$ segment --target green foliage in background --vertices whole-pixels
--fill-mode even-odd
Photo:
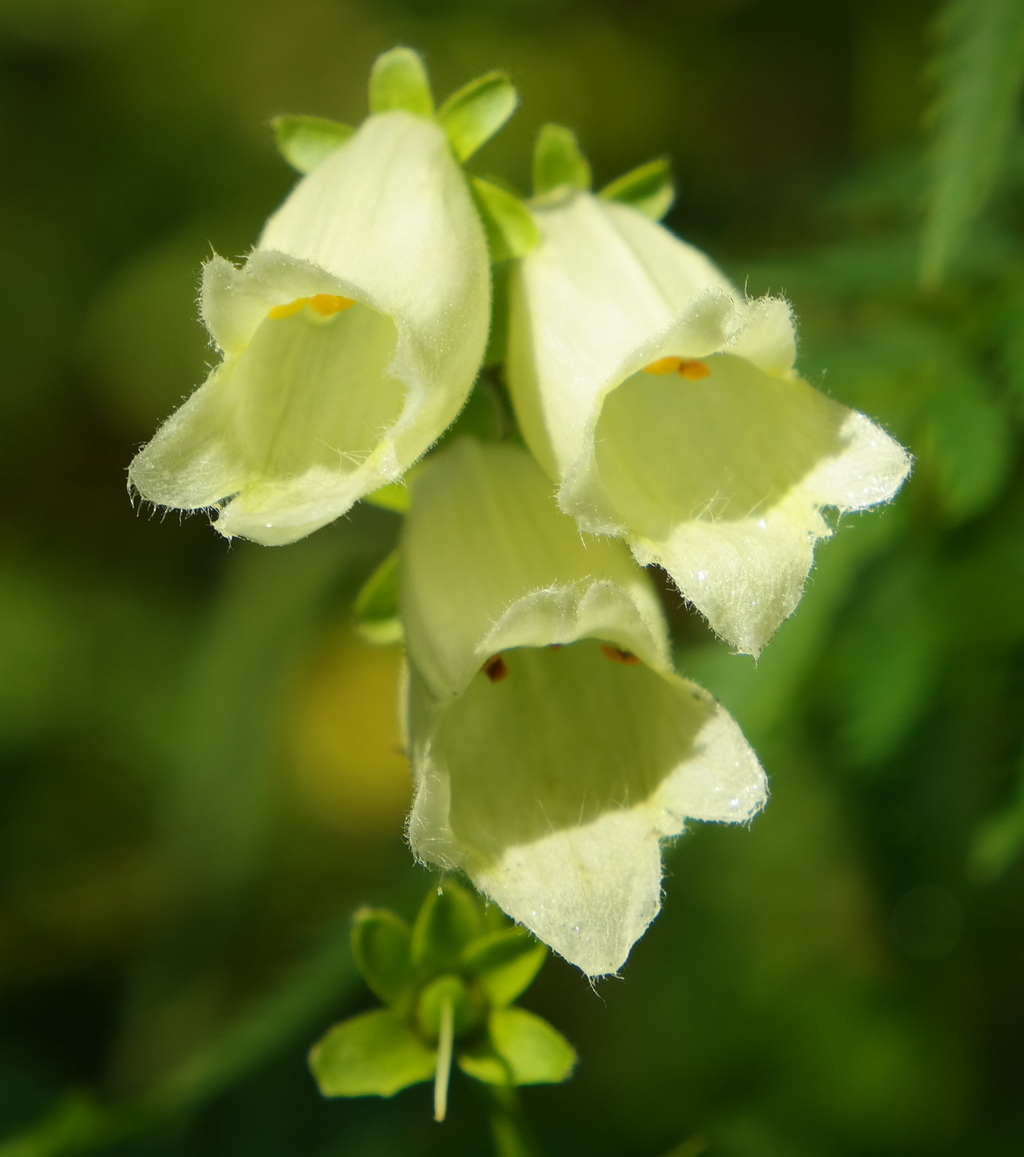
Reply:
[[[473,1081],[456,1090],[447,1122],[434,1125],[425,1085],[383,1101],[322,1099],[308,1073],[305,1054],[327,1027],[370,1010],[348,943],[351,913],[365,903],[413,913],[430,881],[401,842],[405,786],[390,796],[385,762],[399,742],[355,696],[378,660],[346,634],[356,592],[393,549],[398,520],[386,510],[358,507],[342,527],[281,552],[219,541],[205,524],[131,511],[123,463],[199,379],[211,357],[194,314],[196,266],[207,251],[241,254],[295,176],[273,154],[273,118],[298,107],[324,118],[360,108],[369,63],[396,42],[422,49],[439,93],[490,67],[509,73],[523,100],[517,118],[473,159],[474,171],[507,173],[526,191],[533,141],[545,120],[570,125],[586,145],[597,189],[654,155],[670,157],[679,193],[666,222],[717,257],[748,293],[784,292],[798,312],[803,375],[843,403],[868,412],[916,454],[916,471],[891,510],[847,518],[843,534],[823,545],[802,608],[755,663],[725,653],[671,593],[679,670],[710,688],[740,722],[771,776],[773,802],[749,831],[693,827],[669,855],[665,912],[635,949],[622,979],[591,987],[555,960],[529,989],[528,1006],[572,1041],[582,1060],[568,1085],[521,1092],[538,1150],[552,1154],[747,1157],[1011,1157],[1024,1143],[1021,978],[1024,955],[1024,484],[1020,471],[1024,392],[1024,153],[1020,6],[1006,0],[813,3],[809,0],[466,2],[327,0],[184,1],[3,0],[0,4],[0,128],[5,144],[1,461],[7,499],[0,513],[0,760],[0,1155],[32,1155],[477,1154],[490,1145],[487,1105],[473,1110]],[[653,168],[629,193],[667,209],[665,170]],[[367,733],[381,736],[340,787],[330,777]],[[390,621],[383,587],[363,617]],[[375,697],[381,720],[395,715],[386,691]]]

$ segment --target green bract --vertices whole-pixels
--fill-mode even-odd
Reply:
[[[660,840],[680,833],[686,818],[731,822],[751,819],[767,798],[763,771],[733,720],[707,693],[674,673],[661,609],[649,581],[619,542],[585,536],[552,502],[550,484],[526,452],[514,446],[457,440],[417,471],[401,547],[399,601],[409,653],[408,738],[417,791],[407,833],[415,854],[430,864],[465,870],[476,886],[547,944],[591,976],[614,973],[660,908]]]
[[[311,118],[292,118],[278,125],[279,139],[294,163],[311,169],[268,222],[255,250],[240,269],[218,256],[205,265],[201,301],[202,316],[224,358],[202,387],[173,415],[131,465],[130,482],[146,500],[178,509],[218,508],[217,530],[268,544],[290,543],[335,519],[363,496],[400,476],[438,438],[462,407],[483,357],[489,324],[490,274],[484,230],[444,127],[429,116],[432,106],[421,90],[414,54],[400,49],[379,61],[371,85],[372,106],[380,110],[348,138],[344,127]],[[492,101],[480,112],[491,132],[496,121]],[[463,106],[459,130],[465,138],[468,113]]]
[[[502,1087],[564,1081],[575,1063],[575,1051],[548,1022],[511,1005],[530,985],[546,956],[545,949],[521,930],[511,928],[495,909],[484,910],[479,900],[453,881],[446,881],[429,894],[412,928],[389,910],[363,909],[355,915],[352,939],[356,963],[371,988],[389,1007],[368,1012],[334,1026],[312,1050],[310,1062],[322,1092],[331,1096],[390,1095],[413,1084],[435,1079],[435,1115],[443,1119],[451,1059],[469,1076]]]
[[[517,416],[531,450],[558,485],[558,504],[588,532],[621,536],[641,563],[660,563],[718,633],[740,651],[757,654],[797,604],[813,559],[813,543],[831,532],[820,509],[858,510],[890,499],[908,473],[910,461],[904,450],[868,418],[829,399],[794,374],[795,336],[789,305],[778,299],[745,300],[706,257],[633,208],[571,187],[539,199],[533,210],[543,241],[512,268],[507,373]]]

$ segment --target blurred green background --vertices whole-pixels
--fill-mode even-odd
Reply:
[[[333,1020],[373,1004],[349,960],[346,925],[354,905],[368,900],[412,915],[430,881],[401,842],[409,786],[395,721],[398,653],[361,644],[350,632],[351,595],[395,539],[393,516],[367,508],[287,550],[223,543],[202,519],[133,510],[124,487],[129,457],[202,377],[213,356],[194,314],[198,267],[210,252],[242,256],[295,178],[274,152],[268,118],[282,111],[361,119],[370,62],[397,42],[422,51],[440,96],[492,67],[508,70],[522,94],[520,113],[472,165],[526,185],[532,139],[547,119],[575,128],[602,184],[657,154],[672,157],[680,195],[668,221],[754,292],[782,292],[795,303],[805,376],[880,421],[916,453],[917,470],[890,510],[850,517],[820,555],[804,603],[758,664],[730,655],[670,596],[684,671],[708,685],[737,716],[770,772],[774,801],[749,829],[695,828],[668,852],[665,909],[618,979],[597,987],[554,960],[522,1003],[553,1020],[582,1054],[568,1086],[524,1091],[525,1108],[545,1154],[747,1157],[1016,1154],[1024,1150],[1024,491],[1020,468],[1024,382],[1024,141],[1019,128],[1022,20],[1016,0],[162,0],[0,0],[2,365],[0,555],[0,1139],[1,1157],[37,1157],[90,1150],[133,1157],[486,1153],[490,1142],[470,1083],[456,1078],[449,1122],[433,1125],[425,1085],[389,1101],[324,1102],[305,1069],[305,1051]]]

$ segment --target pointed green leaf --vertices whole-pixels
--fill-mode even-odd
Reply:
[[[492,262],[496,263],[523,256],[538,244],[540,237],[539,230],[529,210],[519,197],[496,184],[474,176],[470,181],[470,189],[485,228]]]
[[[385,1002],[392,1005],[397,1004],[407,993],[413,984],[413,971],[411,957],[411,929],[407,923],[390,910],[363,908],[355,913],[352,930],[352,947],[357,966],[372,991]]]
[[[435,1052],[424,1044],[406,1021],[391,1010],[375,1010],[343,1022],[333,1027],[311,1051],[309,1061],[311,1069],[324,1096],[353,1096],[376,1095],[389,1097],[408,1086],[430,1080],[434,1076]]]
[[[492,1012],[489,1022],[489,1033],[494,1049],[507,1063],[515,1085],[551,1083],[559,1083],[569,1076],[576,1060],[576,1052],[566,1039],[546,1021],[520,1008],[506,1008]]]
[[[273,118],[272,123],[278,149],[286,161],[299,172],[305,174],[315,168],[326,156],[348,140],[355,131],[354,127],[324,118],[309,116],[283,115]]]
[[[475,895],[449,877],[428,893],[414,924],[412,939],[412,956],[414,964],[424,969],[442,971],[455,967],[468,944],[483,935],[485,929],[480,903]]]
[[[675,197],[675,190],[669,163],[666,158],[658,158],[630,171],[609,184],[599,194],[602,198],[629,205],[654,220],[660,220],[672,205]]]
[[[939,90],[934,113],[934,172],[924,229],[921,274],[924,283],[937,284],[995,184],[1018,113],[1018,103],[1024,79],[1024,5],[1018,0],[948,0],[941,17],[942,44],[936,62]]]
[[[1013,438],[1004,411],[983,375],[966,361],[953,361],[945,367],[940,386],[927,407],[925,434],[922,440],[922,465],[933,471],[940,499],[953,520],[962,521],[983,511],[1002,491],[1013,465]]]
[[[492,1006],[501,1007],[511,1004],[529,987],[547,956],[547,948],[522,929],[510,928],[487,935],[468,946],[463,957],[466,968],[477,980]]]
[[[424,117],[433,117],[434,105],[428,78],[423,62],[417,53],[407,48],[399,47],[382,54],[374,63],[369,81],[369,104],[371,113],[378,114],[398,110],[402,110]]]
[[[469,83],[446,100],[438,112],[438,119],[448,136],[457,157],[463,161],[467,159],[500,130],[515,110],[518,100],[516,91],[508,77],[501,72],[491,72]]]
[[[397,609],[398,591],[398,554],[396,550],[388,555],[366,581],[357,596],[353,607],[356,628],[360,634],[370,642],[379,645],[387,645],[401,641],[403,632]]]
[[[566,186],[589,190],[591,186],[591,169],[572,131],[566,127],[547,123],[541,128],[534,154],[533,177],[534,195],[538,197]]]

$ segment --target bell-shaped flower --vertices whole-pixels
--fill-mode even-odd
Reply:
[[[407,834],[415,854],[428,864],[463,870],[480,890],[552,948],[591,976],[616,972],[661,906],[661,841],[682,832],[685,819],[746,822],[766,801],[765,774],[734,721],[705,691],[674,673],[660,604],[647,576],[615,539],[586,536],[553,504],[550,482],[523,449],[458,439],[417,471],[401,546],[399,598],[408,652],[408,738],[416,788]]]
[[[184,510],[217,508],[217,530],[272,545],[295,541],[338,517],[369,492],[399,477],[442,433],[463,406],[483,357],[489,324],[490,276],[486,237],[445,128],[434,118],[398,108],[371,116],[347,140],[326,152],[269,220],[256,247],[241,268],[216,255],[204,266],[201,315],[224,358],[204,383],[161,428],[131,464],[130,483],[147,501]]]
[[[789,306],[778,298],[745,299],[703,255],[630,206],[567,186],[533,206],[542,241],[515,266],[511,281],[508,376],[516,412],[530,448],[558,486],[558,503],[587,532],[623,537],[640,563],[659,563],[720,635],[740,651],[757,654],[798,602],[813,560],[814,542],[831,534],[821,509],[858,510],[890,499],[908,473],[910,461],[904,450],[868,418],[828,398],[794,373],[795,337]]]

